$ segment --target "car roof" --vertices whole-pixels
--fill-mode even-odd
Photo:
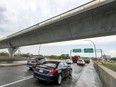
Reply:
[[[85,60],[83,59],[78,59],[81,60]]]
[[[49,61],[44,61],[46,62],[57,63],[57,64],[62,63],[67,63],[65,61],[59,60],[47,60]]]
[[[57,63],[60,63],[60,61],[56,61],[52,60],[53,61],[48,60],[48,61],[45,62]]]

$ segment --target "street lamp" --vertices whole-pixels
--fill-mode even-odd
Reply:
[[[70,48],[70,59],[72,59],[72,50]]]
[[[40,51],[41,43],[39,46],[38,55],[40,55]]]
[[[97,58],[96,47],[95,43],[91,40],[86,40],[84,41],[88,41],[92,42],[92,43],[94,46],[95,54],[95,58]]]

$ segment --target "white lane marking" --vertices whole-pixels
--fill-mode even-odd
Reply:
[[[29,79],[33,78],[33,75],[28,76],[24,77],[24,79],[23,79],[9,83],[2,85],[0,87],[4,87],[18,83]]]

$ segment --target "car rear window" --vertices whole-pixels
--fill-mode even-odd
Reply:
[[[78,61],[83,61],[81,60],[80,60]]]
[[[27,59],[33,61],[35,59],[33,58],[29,58]]]
[[[42,65],[55,68],[57,67],[58,63],[54,62],[44,62]]]
[[[54,67],[55,69],[56,65],[57,64],[51,63],[45,63],[47,64],[43,64],[43,65],[51,67]]]

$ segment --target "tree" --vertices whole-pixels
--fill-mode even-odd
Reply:
[[[69,57],[70,59],[69,54],[62,54],[62,55],[58,57],[64,59],[69,59]]]
[[[0,55],[1,56],[9,56],[9,54],[5,52],[1,52]]]
[[[49,55],[49,58],[53,58],[54,59],[59,57],[55,55],[51,55],[50,57]]]

